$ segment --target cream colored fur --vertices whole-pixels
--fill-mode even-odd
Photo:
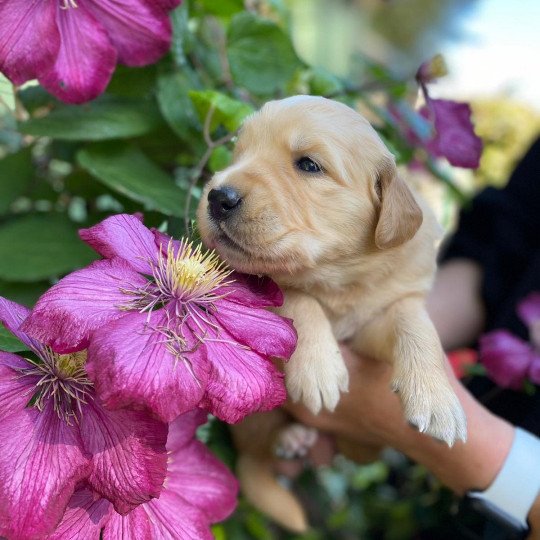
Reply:
[[[393,388],[399,393],[407,420],[429,434],[450,444],[466,438],[466,418],[445,374],[443,349],[423,304],[435,271],[435,258],[440,229],[431,211],[397,174],[394,159],[368,121],[348,106],[319,97],[298,96],[268,103],[246,121],[240,133],[231,167],[215,175],[205,188],[197,217],[203,240],[235,268],[244,272],[270,275],[285,291],[285,302],[279,313],[293,319],[299,335],[298,348],[285,367],[287,389],[294,400],[302,400],[315,414],[324,406],[332,411],[348,386],[348,376],[337,342],[347,342],[354,351],[394,365]],[[242,197],[240,206],[229,219],[217,223],[208,215],[206,197],[209,190],[225,186],[234,187]],[[324,172],[314,174],[300,171],[295,163],[306,155],[320,165]]]

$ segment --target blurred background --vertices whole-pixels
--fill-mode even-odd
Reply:
[[[210,128],[213,140],[233,134],[243,117],[268,99],[296,93],[312,93],[338,98],[368,114],[413,181],[428,197],[444,226],[450,230],[459,207],[478,189],[487,185],[503,186],[515,164],[540,131],[540,1],[534,0],[188,0],[172,15],[175,29],[171,53],[156,65],[138,69],[118,68],[106,94],[90,105],[66,107],[31,82],[14,94],[11,84],[0,77],[0,294],[29,305],[60,276],[91,261],[95,255],[77,239],[76,228],[93,224],[112,213],[144,211],[146,223],[180,235],[191,218],[203,180],[230,162],[232,136],[208,152],[203,124],[214,113]],[[242,500],[235,516],[213,529],[217,540],[244,540],[455,539],[447,524],[457,506],[457,500],[423,469],[391,450],[380,461],[361,467],[339,457],[333,468],[306,471],[293,485],[307,506],[314,529],[300,537],[282,531]],[[473,171],[451,167],[445,160],[428,160],[423,152],[407,142],[384,111],[389,102],[403,102],[414,108],[420,94],[413,76],[421,63],[440,53],[445,57],[449,74],[430,85],[431,96],[470,102],[476,131],[485,144],[479,169]],[[236,458],[226,426],[214,421],[200,435],[232,467]],[[250,29],[238,24],[241,17],[252,22]],[[194,204],[185,203],[190,186]]]

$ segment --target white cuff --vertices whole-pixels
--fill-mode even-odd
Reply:
[[[528,528],[527,519],[528,514],[535,500],[540,492],[540,439],[520,428],[516,428],[514,440],[509,453],[500,471],[490,486],[484,492],[472,491],[468,493],[470,497],[484,501],[492,508],[503,514],[512,522],[522,528]]]

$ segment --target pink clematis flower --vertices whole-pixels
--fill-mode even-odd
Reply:
[[[531,343],[526,342],[504,330],[497,330],[484,335],[480,341],[480,353],[481,359],[491,377],[499,386],[512,388],[517,390],[521,388],[526,378],[536,384],[540,384],[540,293],[534,291],[517,305],[517,312],[524,324],[528,325]]]
[[[292,322],[262,308],[282,304],[282,293],[271,280],[232,274],[223,267],[214,254],[203,254],[200,248],[147,229],[135,215],[119,215],[108,218],[98,225],[80,232],[81,237],[105,258],[65,277],[42,297],[25,323],[25,331],[60,352],[69,352],[70,346],[85,346],[89,342],[87,369],[100,398],[109,409],[144,406],[166,422],[196,407],[207,408],[211,413],[228,422],[236,422],[252,412],[272,409],[285,401],[285,392],[282,374],[272,364],[270,357],[289,358],[296,345],[296,334]]]
[[[59,356],[49,348],[28,337],[19,327],[30,311],[24,307],[0,297],[0,319],[6,327],[31,349],[38,359],[30,360],[11,353],[0,352],[0,493],[0,537],[21,540],[40,538],[53,531],[60,520],[77,484],[84,481],[91,492],[110,500],[118,512],[124,514],[159,494],[165,477],[167,457],[165,447],[167,436],[167,426],[141,411],[107,411],[102,407],[84,370],[85,351]]]
[[[160,497],[140,506],[125,516],[118,514],[107,500],[97,498],[88,490],[84,488],[77,491],[72,498],[62,521],[55,532],[47,540],[61,540],[69,538],[83,538],[87,540],[177,540],[211,540],[210,524],[223,520],[229,516],[235,508],[238,488],[236,479],[226,467],[210,453],[205,446],[194,438],[195,428],[206,421],[206,415],[200,411],[193,411],[177,418],[170,426],[167,447],[169,461],[166,482]]]
[[[104,91],[112,75],[117,61],[130,66],[141,66],[155,62],[168,50],[172,33],[168,12],[179,4],[180,0],[66,0],[0,0],[0,19],[2,26],[0,37],[0,70],[15,84],[19,85],[36,77],[46,89],[61,100],[70,103],[81,103],[95,98]]]
[[[446,74],[446,68],[441,56],[437,56],[420,66],[416,74],[416,79],[424,95],[425,105],[420,109],[419,114],[431,122],[433,129],[431,134],[426,138],[420,137],[409,128],[405,128],[405,135],[412,144],[422,145],[433,157],[444,157],[454,166],[477,169],[483,148],[482,140],[475,134],[471,118],[471,107],[466,103],[461,103],[450,100],[432,98],[429,94],[427,84]]]

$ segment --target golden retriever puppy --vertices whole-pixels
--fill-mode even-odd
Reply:
[[[288,393],[293,400],[300,400],[315,414],[324,406],[332,411],[348,386],[348,374],[337,344],[345,341],[354,351],[393,364],[394,374],[392,385],[401,398],[406,419],[423,431],[452,445],[457,439],[466,440],[466,419],[460,404],[449,383],[444,368],[444,352],[425,307],[425,297],[431,285],[435,269],[436,246],[441,231],[432,213],[397,174],[394,159],[368,121],[346,105],[320,97],[297,96],[269,103],[245,121],[238,138],[232,165],[215,175],[205,188],[198,211],[198,222],[203,241],[231,265],[242,272],[269,275],[285,290],[285,301],[278,313],[293,319],[299,338],[297,349],[284,369]]]

